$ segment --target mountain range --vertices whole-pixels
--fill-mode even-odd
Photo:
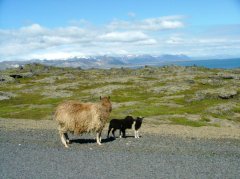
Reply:
[[[115,56],[102,56],[80,57],[75,57],[64,59],[57,59],[51,60],[43,59],[45,60],[36,59],[26,60],[6,61],[0,62],[0,70],[2,70],[8,68],[12,68],[31,63],[39,63],[45,65],[61,67],[79,67],[84,69],[93,68],[102,68],[123,67],[139,67],[147,65],[160,65],[166,62],[181,61],[187,61],[191,60],[191,58],[185,55],[171,55],[167,54],[165,55],[157,56],[145,55],[141,55]]]

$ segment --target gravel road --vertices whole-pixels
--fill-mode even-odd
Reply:
[[[170,136],[144,134],[140,139],[136,139],[131,136],[124,139],[106,140],[104,132],[102,146],[98,146],[93,139],[93,135],[84,135],[80,137],[70,136],[74,139],[69,149],[65,149],[61,143],[58,134],[56,130],[24,129],[11,130],[0,127],[0,178],[82,178],[86,179],[97,178],[167,178],[240,178],[240,140],[236,139],[207,139],[185,138]]]

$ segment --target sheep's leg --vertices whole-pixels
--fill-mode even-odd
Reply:
[[[66,142],[65,135],[64,133],[67,133],[64,131],[66,131],[60,124],[58,128],[61,140],[61,141],[66,148],[68,148],[69,147]]]
[[[102,139],[101,136],[101,131],[99,134],[99,138],[100,144]]]
[[[101,132],[97,132],[96,136],[97,144],[101,145],[101,138],[100,135],[101,137]]]
[[[65,134],[60,132],[60,137],[63,144],[66,148],[70,148],[69,147],[66,142],[64,135]]]
[[[64,137],[65,137],[67,145],[68,144],[70,144],[70,141],[67,133],[64,133]]]

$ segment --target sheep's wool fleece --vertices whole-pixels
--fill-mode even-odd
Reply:
[[[96,131],[100,131],[103,129],[108,117],[108,115],[105,110],[102,106],[101,104],[87,103],[81,103],[74,101],[69,101],[59,105],[55,113],[55,120],[59,122],[61,132],[68,132],[66,131],[74,132],[74,134],[78,134],[86,132]]]

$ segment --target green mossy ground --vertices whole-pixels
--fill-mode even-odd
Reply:
[[[25,65],[23,69],[9,69],[4,71],[0,71],[0,74],[8,75],[13,74],[23,74],[30,73],[33,75],[17,79],[13,82],[0,82],[0,93],[9,92],[15,95],[8,99],[0,100],[0,117],[5,118],[9,118],[34,119],[38,120],[45,119],[51,119],[55,108],[62,101],[72,99],[79,100],[85,102],[98,102],[99,96],[110,95],[114,107],[110,118],[119,118],[127,116],[125,115],[144,116],[150,119],[154,116],[159,116],[160,121],[167,121],[173,124],[187,125],[196,127],[208,125],[218,125],[211,122],[212,118],[239,122],[240,109],[239,100],[240,75],[239,70],[208,69],[201,67],[178,67],[174,66],[154,67],[148,67],[137,69],[119,68],[121,69],[90,69],[86,70],[70,68],[65,68],[49,67],[37,64]],[[229,88],[237,90],[238,94],[226,99],[222,99],[207,94],[201,98],[196,98],[197,94],[202,91],[219,89],[217,88]],[[214,113],[210,111],[211,107],[227,104],[234,104],[230,111],[219,113]],[[221,73],[232,74],[236,75],[236,79],[229,79],[221,78]],[[191,115],[199,115],[199,119],[191,119]],[[212,83],[212,79],[217,80],[218,83]],[[186,117],[173,117],[177,115]]]

